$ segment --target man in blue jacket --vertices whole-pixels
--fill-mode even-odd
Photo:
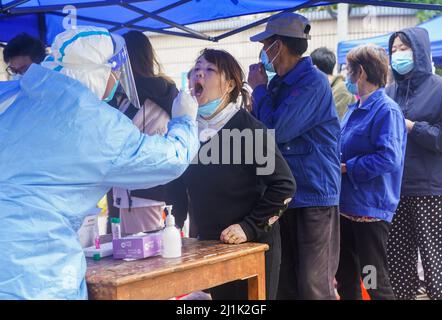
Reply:
[[[282,256],[278,295],[278,299],[335,299],[333,280],[338,266],[339,252],[339,215],[338,210],[340,183],[339,139],[340,127],[330,86],[324,74],[314,67],[310,57],[302,57],[308,46],[310,26],[307,18],[293,13],[283,13],[270,18],[264,32],[251,37],[251,41],[260,41],[263,45],[260,64],[250,65],[249,82],[253,89],[253,114],[269,128],[275,129],[276,142],[289,165],[298,184],[298,190],[286,213],[280,219],[282,246]],[[266,71],[273,71],[277,73],[267,86]]]

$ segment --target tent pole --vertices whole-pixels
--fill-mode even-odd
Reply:
[[[10,12],[10,10],[20,5],[30,1],[31,0],[15,0],[17,1],[13,1],[6,5],[2,5],[0,9],[0,13],[4,13],[6,14]]]
[[[182,25],[169,20],[144,10],[138,8],[132,5],[125,3],[120,3],[119,5],[125,8],[133,11],[140,14],[153,19],[177,28],[186,32],[193,35],[195,38],[204,39],[202,40],[216,41],[213,37],[189,28]]]
[[[37,13],[41,12],[46,13],[54,11],[61,10],[67,5],[74,5],[77,9],[99,7],[103,7],[122,4],[122,0],[108,0],[106,1],[94,1],[81,3],[77,3],[67,2],[63,4],[30,7],[28,8],[16,8],[10,9],[8,13],[15,14],[22,14]],[[153,1],[151,0],[124,0],[125,3],[134,3],[148,1]],[[20,0],[27,2],[31,0]]]
[[[200,37],[197,37],[191,34],[165,30],[146,27],[136,26],[130,26],[130,28],[136,29],[143,32],[152,32],[156,33],[169,35],[183,37],[199,40],[207,40]]]
[[[117,26],[120,24],[112,21],[97,18],[87,17],[79,15],[75,15],[78,20],[82,20],[90,22],[98,23],[103,24],[107,24],[115,26]],[[56,16],[65,17],[69,15],[64,13],[58,12],[50,12],[49,14]]]
[[[182,0],[177,2],[157,10],[151,12],[156,15],[169,10],[187,3],[193,1],[191,0]],[[111,32],[115,32],[126,26],[129,26],[134,24],[140,21],[146,20],[149,18],[144,15],[141,17],[130,20],[126,22],[120,27],[115,27],[110,30]]]
[[[197,38],[190,34],[177,32],[151,28],[147,27],[135,26],[136,25],[132,26],[128,26],[128,27],[141,31],[146,31],[176,36],[184,37],[188,37],[194,39],[199,39],[201,38]],[[111,25],[115,27],[122,26],[120,25],[122,24],[111,21],[95,18],[86,17],[77,15],[77,19],[85,21],[98,23],[106,25],[106,24]],[[57,16],[64,17],[67,15],[59,12],[52,12],[49,14]],[[123,26],[123,28],[125,27],[127,26]]]

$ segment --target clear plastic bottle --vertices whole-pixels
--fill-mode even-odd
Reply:
[[[163,231],[162,238],[162,258],[173,258],[180,257],[182,253],[181,251],[182,247],[182,243],[180,231],[175,225],[175,219],[173,215],[169,213],[166,218],[166,226]]]
[[[112,218],[111,221],[112,235],[112,239],[120,239],[121,237],[121,226],[120,222],[121,222],[120,218]]]

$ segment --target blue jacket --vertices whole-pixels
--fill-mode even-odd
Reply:
[[[334,103],[330,85],[324,74],[314,67],[310,57],[305,57],[300,60],[293,69],[283,77],[275,76],[269,84],[268,88],[264,85],[257,86],[253,93],[253,114],[269,128],[275,129],[276,142],[291,169],[297,183],[298,190],[289,207],[335,206],[339,204],[340,180],[339,139],[340,133],[340,126]]]
[[[347,167],[347,173],[342,175],[342,182],[340,202],[340,212],[358,216],[367,216],[391,222],[399,201],[407,134],[404,117],[398,105],[386,95],[384,89],[382,88],[374,92],[360,107],[358,102],[350,106],[342,121],[341,142],[342,161]]]
[[[405,159],[405,165],[402,186],[402,196],[417,196],[442,195],[442,77],[432,74],[430,43],[428,33],[424,28],[415,27],[402,30],[409,39],[414,53],[414,61],[415,65],[410,78],[402,76],[394,71],[395,84],[386,89],[387,93],[398,103],[404,114],[405,118],[415,122],[413,129],[408,135],[407,149]],[[394,38],[393,36],[390,40],[390,49]]]

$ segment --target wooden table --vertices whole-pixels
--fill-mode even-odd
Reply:
[[[195,239],[184,239],[182,258],[165,259],[159,256],[133,261],[114,260],[111,256],[98,261],[87,259],[88,266],[86,276],[89,294],[89,299],[104,299],[108,300],[123,299],[166,299],[200,290],[210,288],[225,283],[237,280],[248,279],[248,297],[252,300],[265,300],[265,265],[264,254],[269,245],[256,243],[246,243],[238,245],[231,245],[223,244],[218,241],[199,241]]]

